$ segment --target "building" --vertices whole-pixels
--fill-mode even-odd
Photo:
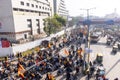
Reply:
[[[61,16],[66,17],[68,16],[68,10],[66,10],[65,1],[66,0],[53,0],[53,4],[54,8],[53,7],[54,11],[54,14],[57,14]]]
[[[105,15],[105,18],[110,19],[114,19],[114,20],[120,17],[117,13],[117,9],[115,8],[113,13]]]
[[[51,13],[52,8],[51,10],[51,5],[49,1],[47,0],[0,0],[0,38],[6,38],[10,40],[11,41],[15,42],[21,40],[29,40],[29,38],[33,38],[37,36],[37,37],[43,33],[44,33],[43,28],[44,27],[43,22],[44,22],[43,19],[51,15],[52,11]]]

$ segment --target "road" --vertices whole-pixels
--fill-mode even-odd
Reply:
[[[99,42],[96,44],[91,44],[90,47],[92,49],[92,53],[90,53],[90,59],[91,61],[95,60],[97,53],[103,53],[103,64],[105,68],[106,72],[106,77],[110,79],[108,80],[114,80],[117,76],[120,80],[120,52],[119,52],[116,54],[115,55],[111,54],[112,47],[106,45],[106,37],[102,38],[101,38]],[[64,74],[60,76],[56,76],[56,72],[58,71],[54,71],[53,73],[56,79],[57,80],[65,80],[65,73],[62,73]],[[82,77],[79,76],[79,80],[86,80],[86,76]],[[84,44],[83,43],[82,48],[84,48]],[[47,75],[44,75],[44,79],[46,76]],[[93,80],[95,79],[90,79]]]
[[[106,77],[110,79],[108,80],[114,80],[117,76],[120,80],[120,51],[116,52],[118,53],[114,55],[115,54],[111,54],[112,48],[112,47],[106,45],[106,36],[105,38],[101,38],[99,42],[96,44],[91,44],[90,47],[93,51],[91,54],[90,59],[93,60],[96,58],[97,53],[103,53],[103,64],[106,70]]]

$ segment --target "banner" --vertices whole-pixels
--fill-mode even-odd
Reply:
[[[6,48],[10,47],[10,42],[7,40],[1,40],[0,43],[0,47],[2,48]]]

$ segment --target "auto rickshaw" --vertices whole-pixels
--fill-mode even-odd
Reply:
[[[103,54],[102,53],[98,53],[96,57],[96,59],[97,63],[101,64],[103,61]]]
[[[112,51],[115,55],[116,54],[118,50],[118,46],[116,45],[114,45]]]

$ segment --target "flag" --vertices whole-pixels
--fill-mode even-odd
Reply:
[[[69,53],[68,48],[64,48],[60,50],[59,55],[63,57],[65,57],[69,56]]]
[[[81,55],[82,50],[79,50],[77,51],[78,55]]]
[[[64,50],[64,54],[68,56],[69,54],[69,53],[65,48]]]
[[[51,44],[49,43],[48,42],[48,47],[51,48]]]
[[[18,64],[18,76],[22,77],[23,78],[24,78],[24,74],[25,70],[23,66],[20,64]]]
[[[10,47],[10,42],[7,40],[1,40],[0,43],[0,47],[2,48],[6,48]]]

